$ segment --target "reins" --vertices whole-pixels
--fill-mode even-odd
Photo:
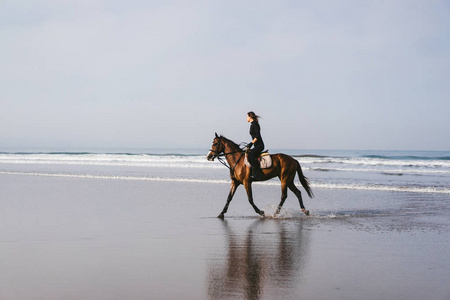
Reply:
[[[239,163],[240,159],[244,153],[243,151],[234,151],[236,152],[231,152],[217,155],[217,157],[218,161],[233,172],[237,164]],[[225,160],[220,157],[222,156],[226,157],[226,156],[231,154],[235,154],[235,153],[239,153],[241,154],[239,157],[239,158],[232,169],[227,163],[226,158],[225,159]]]
[[[240,149],[240,151],[235,151],[221,154],[216,151],[211,149],[210,151],[216,154],[216,156],[219,162],[229,169],[232,176],[234,177],[234,171],[240,160],[244,154],[245,153],[244,150]],[[239,153],[241,154],[233,167],[229,166],[227,163],[226,158],[227,156],[233,154],[237,154],[235,153]],[[219,144],[222,143],[222,137],[220,137],[218,142]],[[241,143],[239,146],[242,144],[246,144],[245,143]],[[221,157],[225,157],[225,160]],[[216,150],[218,148],[217,146]]]
[[[241,149],[241,151],[236,151],[232,152],[224,153],[221,154],[211,149],[210,152],[211,152],[215,153],[217,158],[219,162],[229,169],[231,170],[231,168],[227,163],[226,158],[225,160],[221,157],[225,157],[228,155],[239,153],[241,154],[241,155],[233,168],[234,171],[234,168],[237,164],[239,161],[241,157],[244,153]]]

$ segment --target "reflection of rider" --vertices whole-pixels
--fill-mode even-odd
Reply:
[[[252,111],[247,113],[247,121],[251,123],[250,130],[250,134],[252,139],[251,143],[247,147],[248,151],[252,145],[254,146],[248,155],[248,159],[252,167],[252,178],[257,179],[261,179],[262,175],[262,171],[259,163],[257,160],[261,153],[264,149],[264,143],[261,136],[261,129],[258,121],[259,117]]]

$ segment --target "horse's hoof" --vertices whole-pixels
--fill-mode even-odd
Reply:
[[[302,209],[302,210],[305,214],[305,215],[309,216],[310,215],[310,211],[305,209]]]
[[[224,214],[220,214],[220,216],[219,214],[217,218],[224,219]]]
[[[260,213],[260,214],[263,218],[265,215],[264,211],[261,210]]]
[[[275,216],[279,214],[281,210],[281,207],[278,207],[275,213]]]

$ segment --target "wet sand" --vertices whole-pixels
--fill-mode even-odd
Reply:
[[[297,199],[290,193],[280,218],[259,218],[248,203],[242,186],[238,191],[224,220],[216,218],[225,203],[229,185],[214,183],[154,182],[11,175],[0,175],[0,299],[311,299],[450,299],[450,255],[450,205],[448,195],[314,189],[316,199],[304,198],[305,207],[313,213],[309,218],[300,213]],[[273,214],[280,195],[279,187],[254,185],[255,203],[269,214]]]

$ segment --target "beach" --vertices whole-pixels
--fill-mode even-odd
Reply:
[[[0,97],[3,114],[0,120],[0,300],[292,300],[450,300],[450,71],[450,1],[88,1],[6,1],[0,1]],[[256,160],[263,161],[261,176]]]
[[[257,216],[248,202],[243,187],[239,188],[224,220],[217,218],[225,202],[230,187],[225,178],[211,182],[180,180],[140,180],[136,178],[84,177],[71,170],[72,176],[58,176],[25,166],[31,171],[26,175],[21,165],[21,172],[0,173],[0,269],[0,299],[450,299],[450,257],[448,253],[450,246],[450,206],[448,194],[323,188],[313,188],[316,197],[310,200],[303,191],[305,207],[311,211],[311,217],[300,213],[297,199],[291,192],[279,217],[272,217],[280,196],[280,188],[275,184],[254,184],[254,202],[266,212],[267,218]]]

